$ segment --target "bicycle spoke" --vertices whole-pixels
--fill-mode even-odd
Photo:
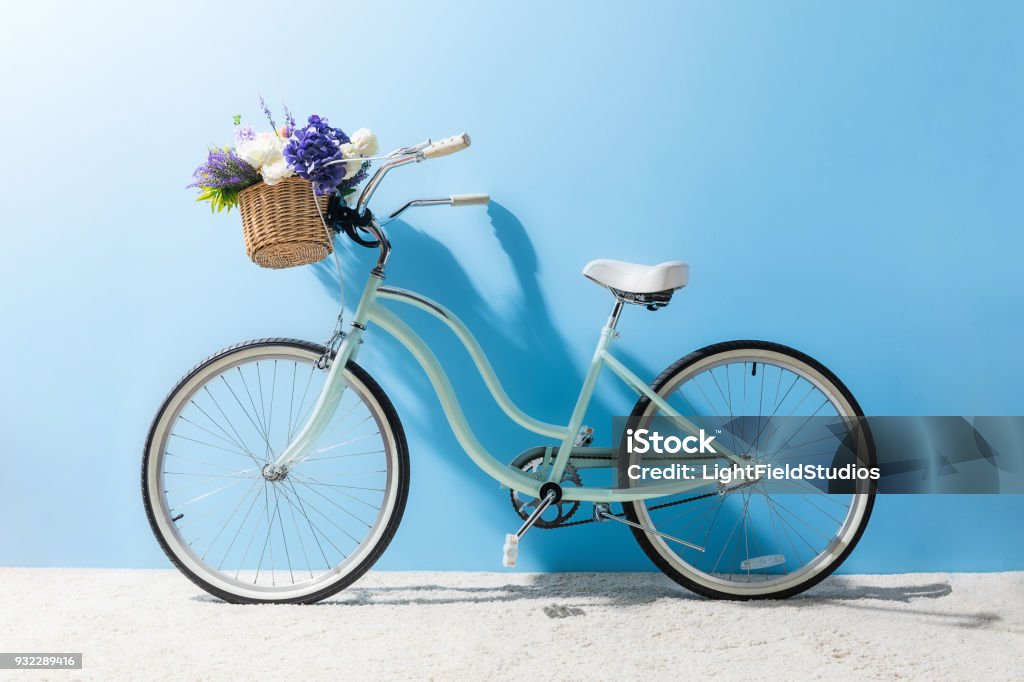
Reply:
[[[731,394],[731,384],[729,387],[729,395],[727,403],[727,407],[731,425],[734,421]],[[714,369],[712,369],[707,373],[710,375],[724,400],[725,396],[714,373]],[[734,431],[730,428],[730,433],[732,437],[732,452],[737,451]],[[728,385],[729,379],[729,374],[727,369],[725,372],[726,379]]]
[[[268,440],[270,433],[269,422],[267,418],[266,405],[264,398],[264,394],[262,378],[262,374],[260,370],[260,364],[257,360],[255,364],[255,371],[257,378],[257,385],[260,402],[260,414],[262,417],[262,422],[265,431],[268,435]]]
[[[248,557],[250,551],[257,535],[260,527],[259,521],[260,517],[259,513],[255,516],[256,522],[253,528],[253,532],[248,543],[247,544],[245,552],[238,563],[238,567],[235,572],[234,577],[236,581],[245,565],[245,561]],[[264,482],[262,493],[262,497],[266,499],[266,483]],[[259,493],[256,499],[259,500],[261,495]]]
[[[229,427],[239,440],[244,443],[245,439],[243,439],[216,399],[209,390],[208,386],[204,386],[203,389],[214,403],[217,409],[227,422]],[[243,447],[243,448],[253,461],[259,463],[256,456],[247,448]]]
[[[299,479],[295,479],[296,483],[310,489],[314,493],[322,498],[352,518],[358,521],[368,528],[372,528],[372,525],[366,522],[347,509],[328,497],[318,490],[312,487],[308,484]]]
[[[263,439],[266,446],[268,455],[271,449],[268,437],[257,423],[238,397],[234,390],[227,381],[223,374],[219,378],[228,389],[232,396],[252,425]],[[248,399],[252,402],[251,393]],[[247,393],[249,391],[246,386]]]
[[[831,536],[826,535],[820,530],[812,526],[801,516],[792,511],[787,507],[777,500],[772,500],[767,494],[765,498],[771,500],[771,503],[775,505],[777,509],[784,511],[793,519],[799,521],[809,530],[820,536],[827,542],[832,540]]]
[[[360,503],[370,508],[374,511],[379,511],[380,507],[376,506],[342,490],[342,488],[348,488],[351,486],[345,486],[322,483],[297,478],[296,480],[301,482],[305,485],[310,486],[320,486],[330,488],[339,494],[344,496],[352,500]],[[384,492],[382,488],[380,492]]]
[[[275,512],[281,533],[281,538],[291,581],[294,585],[295,580],[291,560],[290,553],[287,542],[287,535],[284,530],[284,524],[280,512],[280,497],[278,494],[278,486],[272,486],[275,497]]]
[[[275,358],[273,366],[271,387],[270,392],[270,396],[269,413],[267,419],[267,428],[268,434],[272,434],[273,415],[274,401],[276,393],[277,360]]]
[[[178,438],[219,450],[244,456],[249,456],[244,452],[238,451],[225,448],[175,433],[173,433],[170,437]]]
[[[226,467],[222,465],[211,464],[211,463],[193,458],[188,457],[167,451],[165,451],[165,456],[173,457],[205,466],[231,472],[233,471],[230,467]]]
[[[180,505],[183,507],[206,498],[249,479],[248,477],[239,477],[232,482],[216,489],[200,495]],[[187,484],[183,486],[178,486],[173,489],[164,489],[164,494],[203,485],[208,484],[208,481],[198,481],[198,482]]]
[[[285,490],[282,489],[281,493],[287,503],[296,533],[296,538],[298,539],[308,573],[311,580],[314,576],[308,554],[305,547],[305,543],[303,540],[297,517],[295,511],[295,506],[287,495]]]
[[[314,364],[310,369],[309,377],[307,379],[297,411],[298,414],[303,414],[302,409],[306,399],[308,391],[316,368]],[[293,429],[297,429],[299,425],[304,423],[304,419],[300,419],[296,420],[292,428],[289,429],[288,436],[288,440],[291,441],[293,437],[294,433]]]
[[[290,393],[289,410],[289,414],[287,426],[287,435],[289,442],[291,439],[293,414],[295,391],[295,384],[298,367],[298,363],[293,363],[293,369]]]
[[[178,417],[179,419],[188,423],[223,442],[236,447],[241,454],[245,455],[250,453],[246,452],[244,446],[221,436],[182,415]]]
[[[258,495],[257,485],[260,479],[254,479],[253,483],[243,496],[240,499],[238,503],[225,522],[221,527],[221,529],[204,552],[201,557],[204,560],[211,549],[223,533],[229,526],[232,520],[237,514],[246,500],[253,490],[257,490],[257,495],[253,498],[253,503]]]
[[[334,544],[319,527],[310,520],[300,496],[292,484],[289,480],[288,484],[296,498],[298,506],[313,534],[314,539],[317,543],[325,562],[327,569],[331,569],[331,565],[316,535],[317,532],[342,555],[343,559],[348,556]],[[287,498],[287,490],[283,490]]]
[[[307,499],[304,504],[311,510],[315,512],[325,520],[339,530],[358,546],[361,541],[354,537],[346,530],[335,522],[329,515],[325,513],[311,501]],[[332,546],[344,555],[344,553],[330,540],[328,536],[323,535],[324,539],[328,541]],[[297,489],[292,485],[292,493],[299,497]],[[328,498],[324,497],[328,502],[332,502]]]
[[[324,457],[308,458],[302,461],[311,462],[318,462],[326,460],[338,459],[376,454],[383,454],[385,451],[381,448],[380,450],[376,450],[328,456]]]
[[[226,436],[229,442],[236,445],[239,449],[241,451],[251,458],[255,458],[255,455],[242,442],[233,440],[230,434],[212,417],[195,402],[195,400],[191,400],[189,404],[197,409],[215,426]],[[229,421],[229,426],[234,432],[234,430]],[[237,437],[241,440],[240,436]]]
[[[263,550],[262,550],[253,582],[254,586],[257,583],[264,558],[266,554],[268,545],[270,544],[273,527],[269,506],[269,495],[267,492],[267,485],[273,485],[264,482],[264,502],[267,521],[268,525],[267,530],[267,535],[263,545]],[[273,553],[271,544],[271,564],[273,567]],[[273,580],[273,572],[271,569],[271,575]]]

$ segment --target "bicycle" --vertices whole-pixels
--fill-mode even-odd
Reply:
[[[875,491],[873,482],[860,480],[843,490],[774,486],[761,479],[727,483],[713,477],[643,483],[626,474],[645,463],[738,466],[777,459],[791,441],[779,448],[781,414],[827,419],[827,431],[853,451],[859,465],[874,466],[876,453],[868,431],[860,426],[861,409],[849,390],[824,365],[792,348],[762,341],[732,341],[701,348],[671,365],[648,385],[611,353],[621,313],[628,304],[660,311],[689,280],[689,267],[678,260],[650,266],[611,260],[591,261],[582,274],[611,292],[614,302],[566,424],[550,423],[530,417],[509,398],[479,344],[455,314],[423,295],[383,284],[392,244],[367,204],[387,173],[394,168],[450,154],[470,146],[465,134],[396,150],[385,157],[352,208],[333,203],[323,225],[378,253],[346,333],[339,324],[325,345],[280,337],[241,342],[202,361],[179,382],[159,408],[147,437],[142,468],[143,499],[153,532],[170,560],[199,587],[229,602],[313,603],[344,589],[367,571],[387,548],[403,516],[409,484],[409,455],[401,420],[386,393],[355,360],[371,326],[395,336],[426,371],[456,438],[473,463],[509,490],[521,528],[505,538],[504,563],[514,565],[520,539],[533,527],[553,529],[609,520],[627,525],[647,556],[674,581],[705,597],[732,599],[783,598],[802,592],[832,573],[852,553],[870,517]],[[443,322],[467,350],[494,400],[513,422],[550,440],[503,463],[477,440],[441,364],[426,343],[383,302],[410,305]],[[712,452],[649,458],[623,447],[591,447],[592,430],[583,423],[598,377],[605,368],[639,395],[629,421],[634,427],[664,418],[694,434],[699,416],[729,413],[729,427]],[[413,199],[389,216],[392,220],[414,206],[485,204],[488,195],[454,195],[444,199]],[[758,433],[742,450],[721,443],[756,417]],[[614,480],[609,486],[586,485],[581,478],[602,473]],[[590,519],[569,521],[584,502],[594,505]],[[756,411],[746,393],[761,395]]]

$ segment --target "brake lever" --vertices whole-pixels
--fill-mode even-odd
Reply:
[[[432,141],[430,139],[412,146],[402,147],[388,154],[388,158],[392,158],[409,155],[417,154],[431,145]]]
[[[419,199],[411,200],[388,216],[389,221],[394,219],[409,208],[421,206],[440,205],[446,204],[450,206],[481,205],[487,205],[490,201],[490,196],[487,194],[457,194],[445,198],[427,199]]]
[[[450,204],[451,200],[449,196],[448,198],[428,199],[417,199],[409,201],[398,209],[393,212],[388,216],[388,220],[392,220],[410,208],[420,206],[435,205]]]

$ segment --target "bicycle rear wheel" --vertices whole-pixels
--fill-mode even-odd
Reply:
[[[306,455],[293,462],[284,475],[266,469],[306,421],[328,373],[315,367],[324,347],[293,339],[265,339],[238,344],[207,359],[180,381],[157,413],[146,443],[142,469],[143,496],[150,526],[168,557],[192,581],[215,596],[236,603],[282,602],[311,603],[335,593],[359,578],[379,558],[396,531],[404,511],[409,483],[409,461],[404,431],[392,404],[374,380],[352,361],[344,369],[347,390],[327,429]]]
[[[874,500],[875,482],[867,479],[823,486],[801,481],[770,482],[762,479],[735,487],[723,487],[714,482],[683,494],[623,504],[627,519],[704,547],[703,553],[635,528],[633,534],[649,558],[666,574],[684,587],[710,598],[733,599],[784,598],[806,590],[832,573],[852,552],[868,523]],[[841,459],[863,467],[876,466],[874,445],[859,406],[847,388],[829,370],[809,356],[782,345],[756,341],[737,341],[712,345],[688,355],[662,372],[651,387],[680,413],[697,421],[706,417],[723,418],[719,442],[752,464],[782,465],[834,465]],[[622,488],[639,485],[627,475],[629,465],[657,466],[659,454],[631,454],[623,446],[619,474]],[[639,427],[664,414],[647,398],[640,399],[633,410],[630,426]]]

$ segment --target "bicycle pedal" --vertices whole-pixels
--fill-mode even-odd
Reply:
[[[505,542],[503,549],[503,557],[502,562],[504,567],[515,567],[518,556],[519,535],[512,533],[506,535]]]
[[[579,430],[575,438],[574,447],[587,447],[593,442],[593,428],[583,425]]]

